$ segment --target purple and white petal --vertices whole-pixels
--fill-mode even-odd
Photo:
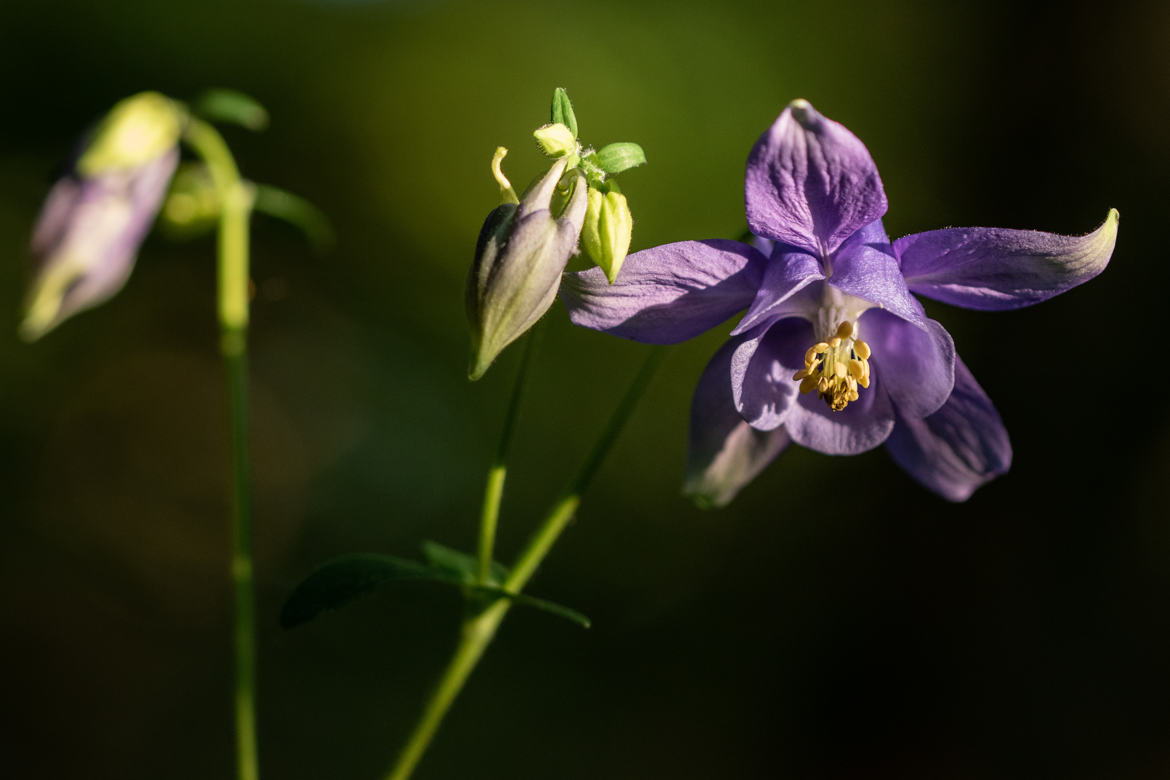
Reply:
[[[843,245],[831,260],[832,268],[829,284],[849,294],[873,303],[907,321],[925,328],[925,318],[922,306],[913,296],[907,286],[892,247],[879,220],[862,229]]]
[[[733,331],[731,335],[739,335],[769,321],[774,320],[787,313],[800,312],[808,314],[808,306],[794,306],[793,296],[813,282],[825,279],[820,263],[816,258],[804,252],[778,251],[772,257],[765,268],[759,289],[748,311]]]
[[[1008,470],[1012,459],[1012,451],[1007,432],[997,411],[961,359],[957,359],[954,391],[947,403],[935,413],[923,419],[910,418],[899,415],[896,426],[887,443],[887,449],[897,464],[923,485],[950,501],[964,501],[981,485]]]
[[[880,309],[869,309],[858,322],[859,337],[871,348],[870,362],[882,376],[885,389],[901,416],[922,418],[938,410],[950,397],[955,381],[955,351],[953,341],[948,332],[935,320],[926,319],[924,330]]]
[[[730,384],[732,400],[741,417],[752,427],[761,430],[774,430],[783,424],[786,413],[796,399],[798,384],[792,380],[793,370],[782,362],[781,356],[808,348],[804,340],[810,329],[807,321],[800,318],[790,317],[743,335],[730,357]]]
[[[854,232],[882,216],[887,211],[887,201],[876,166],[864,144],[845,127],[822,116],[806,100],[796,100],[791,103],[757,142],[748,158],[745,188],[746,211],[750,229],[754,234],[787,243],[819,257],[833,252]]]
[[[680,241],[641,251],[627,257],[619,279],[611,285],[600,268],[565,275],[560,294],[574,324],[645,343],[674,344],[694,337],[717,325],[748,306],[755,296],[767,260],[753,247],[730,240]]]
[[[1104,270],[1113,252],[1118,229],[1118,213],[1114,208],[1097,230],[1084,236],[1066,236],[1037,231],[988,228],[954,228],[915,234],[898,239],[894,244],[908,285],[913,292],[954,305],[979,310],[1002,310],[1019,308],[1046,300],[1094,277]]]
[[[730,502],[740,490],[766,467],[789,444],[789,437],[782,427],[769,431],[756,430],[747,424],[735,409],[728,380],[731,357],[742,340],[732,339],[723,345],[706,367],[698,383],[692,404],[686,480],[683,492],[704,507],[721,507]]]
[[[784,414],[783,424],[794,442],[822,453],[834,455],[852,455],[872,449],[884,442],[894,425],[894,411],[890,400],[882,385],[880,370],[875,366],[872,370],[869,388],[860,390],[859,399],[851,403],[842,411],[834,412],[815,392],[797,395]],[[804,366],[804,351],[815,342],[812,325],[802,319],[790,318],[776,323],[770,330],[783,328],[787,331],[773,341],[769,338],[772,348],[771,354],[790,377]],[[793,389],[799,384],[792,381]]]

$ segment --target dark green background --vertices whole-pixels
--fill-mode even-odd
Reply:
[[[1170,438],[1164,399],[1170,162],[1170,11],[1165,3],[1073,3],[1042,15],[1005,3],[763,3],[191,2],[56,3],[4,0],[0,20],[0,382],[0,709],[0,774],[14,778],[227,778],[232,769],[225,413],[214,323],[212,242],[148,239],[126,290],[30,347],[15,339],[31,226],[51,179],[81,130],[121,97],[148,87],[186,98],[211,85],[244,89],[270,108],[273,126],[261,136],[227,131],[246,175],[308,195],[332,217],[340,240],[332,254],[315,258],[289,228],[257,218],[254,237],[253,421],[260,633],[260,751],[266,778],[376,778],[386,768],[453,642],[460,612],[456,598],[418,585],[386,593],[287,633],[275,621],[288,590],[320,561],[350,550],[412,555],[423,538],[470,549],[482,484],[518,356],[510,349],[482,383],[467,384],[462,285],[481,220],[497,199],[487,164],[497,143],[512,148],[507,171],[521,186],[541,165],[530,138],[556,85],[569,89],[587,142],[640,141],[651,163],[622,177],[636,220],[634,249],[686,238],[735,237],[743,230],[742,175],[748,148],[791,98],[804,97],[866,141],[884,177],[891,236],[951,225],[991,225],[1083,234],[1118,207],[1121,234],[1111,267],[1097,280],[1035,309],[985,315],[928,304],[1002,413],[1016,449],[1012,472],[955,507],[920,489],[880,451],[842,460],[792,448],[726,511],[699,512],[679,497],[690,390],[730,326],[672,350],[641,409],[531,590],[590,614],[589,632],[538,613],[514,612],[445,725],[417,778],[1161,778],[1170,775],[1170,532],[1167,521]],[[550,314],[504,506],[500,550],[509,559],[578,462],[647,348],[569,326],[559,304]]]

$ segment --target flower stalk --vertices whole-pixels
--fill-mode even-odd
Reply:
[[[499,445],[487,475],[484,498],[482,506],[478,555],[478,579],[481,584],[487,584],[490,579],[498,518],[507,472],[507,461],[518,415],[526,386],[527,377],[539,336],[539,325],[528,334],[521,363],[517,373],[507,411]]]
[[[210,125],[192,116],[185,127],[184,139],[206,164],[220,201],[217,270],[217,308],[220,330],[220,349],[227,379],[229,409],[232,546],[231,566],[234,600],[235,730],[238,780],[258,780],[259,776],[255,706],[256,695],[255,608],[247,419],[247,363],[246,338],[249,313],[249,222],[255,199],[254,187],[241,178],[237,165],[221,135]]]
[[[654,375],[663,356],[662,350],[654,350],[646,359],[613,413],[608,423],[570,485],[554,504],[518,558],[503,585],[504,590],[518,595],[528,583],[574,516],[583,495],[610,451]],[[462,626],[459,643],[425,707],[421,717],[394,765],[385,780],[408,780],[433,738],[444,717],[493,638],[512,604],[509,599],[498,599],[466,617]]]

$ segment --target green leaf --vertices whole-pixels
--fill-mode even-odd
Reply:
[[[459,577],[462,582],[473,585],[478,577],[479,567],[479,562],[477,558],[429,540],[422,543],[422,550],[424,558],[432,568],[439,569],[450,572]],[[490,583],[496,585],[502,584],[507,578],[509,571],[499,562],[493,561],[491,566]]]
[[[226,89],[213,89],[203,93],[193,102],[192,107],[196,113],[212,121],[233,123],[254,131],[262,131],[268,126],[269,118],[267,110],[252,98],[240,92]]]
[[[301,231],[318,254],[323,254],[334,246],[335,238],[330,221],[317,207],[305,199],[271,185],[255,184],[253,209],[283,221]]]
[[[568,620],[586,629],[591,628],[591,621],[586,615],[565,606],[546,600],[521,594],[514,594],[499,588],[480,586],[475,586],[473,590],[481,591],[512,600],[514,604],[537,609]]]
[[[429,541],[423,545],[431,565],[384,555],[357,554],[340,557],[322,565],[296,587],[281,610],[279,622],[285,630],[308,622],[323,612],[335,609],[370,594],[379,586],[387,583],[413,581],[453,586],[488,599],[507,598],[517,605],[533,608],[568,620],[586,628],[592,624],[589,618],[577,611],[550,601],[507,591],[497,584],[479,585],[473,583],[476,560],[467,555]],[[503,567],[496,563],[493,567],[493,577],[507,574]]]
[[[578,138],[578,126],[571,102],[563,88],[559,87],[555,89],[550,112],[550,122],[563,124],[569,127],[574,138]]]
[[[322,612],[334,609],[370,593],[379,585],[393,581],[428,581],[461,583],[445,573],[416,562],[383,555],[358,554],[345,556],[325,563],[298,585],[285,603],[279,618],[280,625],[285,628],[291,628],[311,620]]]
[[[611,175],[615,175],[634,167],[647,163],[644,151],[638,144],[631,142],[619,142],[610,144],[597,151],[597,161],[601,168]]]

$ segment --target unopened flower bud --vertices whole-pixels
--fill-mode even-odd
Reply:
[[[625,196],[619,192],[611,191],[605,193],[590,187],[588,194],[588,204],[581,236],[581,243],[595,263],[600,266],[611,284],[615,281],[628,252],[631,240],[633,219]]]
[[[71,315],[105,301],[123,286],[131,271],[139,246],[155,220],[178,161],[178,141],[183,117],[177,105],[157,93],[143,93],[120,102],[103,121],[71,172],[52,187],[35,228],[31,246],[36,266],[20,331],[25,340],[35,340]]]
[[[505,203],[490,213],[482,228],[466,288],[466,305],[472,333],[472,345],[469,377],[473,380],[481,377],[501,351],[535,324],[555,300],[563,270],[577,246],[586,209],[586,186],[582,176],[575,171],[567,177],[571,195],[559,214],[554,212],[553,199],[566,169],[566,161],[560,158],[529,190],[519,204]]]
[[[160,214],[160,225],[170,234],[176,236],[189,236],[198,234],[212,229],[220,216],[220,198],[210,173],[205,164],[183,163],[175,174]]]
[[[553,123],[540,126],[533,134],[544,153],[551,157],[557,158],[576,153],[578,145],[571,129],[562,123]]]

